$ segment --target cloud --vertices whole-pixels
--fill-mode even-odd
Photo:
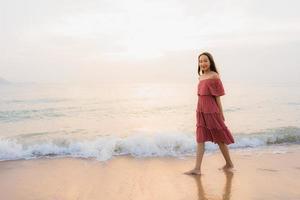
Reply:
[[[0,34],[1,47],[0,68],[8,76],[17,77],[16,72],[32,71],[37,72],[41,70],[51,75],[52,79],[61,79],[75,73],[74,77],[80,75],[85,71],[92,76],[92,72],[97,69],[109,72],[108,66],[131,69],[133,67],[157,70],[157,66],[180,66],[187,62],[191,65],[195,61],[189,61],[202,49],[213,49],[217,50],[246,46],[254,46],[258,49],[263,49],[267,46],[290,46],[286,44],[299,42],[300,27],[296,25],[300,19],[298,12],[299,2],[295,0],[287,2],[275,2],[270,0],[254,1],[246,0],[240,1],[236,0],[224,1],[192,0],[188,1],[178,0],[153,1],[133,0],[124,1],[118,0],[114,1],[104,0],[98,1],[94,0],[88,1],[79,0],[75,1],[65,0],[40,1],[36,0],[22,1],[18,0],[6,1],[1,0],[1,19],[0,24],[3,29]],[[177,64],[173,62],[175,51],[178,56],[186,55]],[[27,75],[29,80],[37,77],[34,75]],[[136,73],[142,73],[143,70],[136,70]],[[47,80],[47,74],[41,78]],[[59,73],[56,78],[55,73]]]

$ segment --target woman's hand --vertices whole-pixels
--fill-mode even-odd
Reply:
[[[224,122],[225,120],[225,118],[223,112],[222,105],[221,101],[220,96],[216,96],[216,101],[220,111],[221,117],[223,120]]]
[[[221,112],[221,116],[223,120],[224,122],[225,120],[225,118],[223,112]]]

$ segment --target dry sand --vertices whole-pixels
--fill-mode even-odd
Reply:
[[[9,161],[0,161],[0,200],[7,200],[97,200],[125,200],[129,199],[146,200],[175,200],[179,199],[183,200],[202,199],[260,200],[278,199],[283,200],[287,199],[292,200],[300,199],[300,147],[296,145],[288,148],[288,153],[279,153],[263,152],[259,150],[251,154],[240,151],[231,151],[232,159],[235,165],[235,169],[232,173],[217,169],[224,165],[224,161],[220,152],[204,155],[202,169],[203,175],[199,176],[182,174],[194,166],[195,157],[187,157],[183,159],[175,158],[148,158],[138,159],[127,156],[116,157],[106,162],[101,162],[94,159],[64,158]]]

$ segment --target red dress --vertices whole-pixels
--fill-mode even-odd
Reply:
[[[196,139],[198,143],[209,141],[216,143],[219,142],[224,142],[225,144],[229,144],[234,143],[234,139],[231,134],[224,122],[221,115],[220,110],[217,104],[215,96],[221,96],[225,94],[222,82],[219,78],[211,78],[209,79],[204,79],[199,81],[198,88],[198,101],[196,113],[197,124],[196,125]]]

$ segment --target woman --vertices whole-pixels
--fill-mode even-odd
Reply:
[[[235,142],[231,134],[224,122],[225,120],[224,116],[221,102],[220,97],[225,94],[224,89],[217,70],[215,64],[214,60],[211,54],[207,52],[202,52],[198,57],[198,72],[199,76],[198,91],[198,101],[196,113],[196,117],[197,121],[196,128],[197,154],[196,163],[195,168],[189,171],[185,172],[185,174],[201,175],[201,165],[205,147],[205,142],[210,141],[214,143],[217,143],[225,159],[226,163],[221,169],[230,169],[234,167],[230,157],[227,145]]]

